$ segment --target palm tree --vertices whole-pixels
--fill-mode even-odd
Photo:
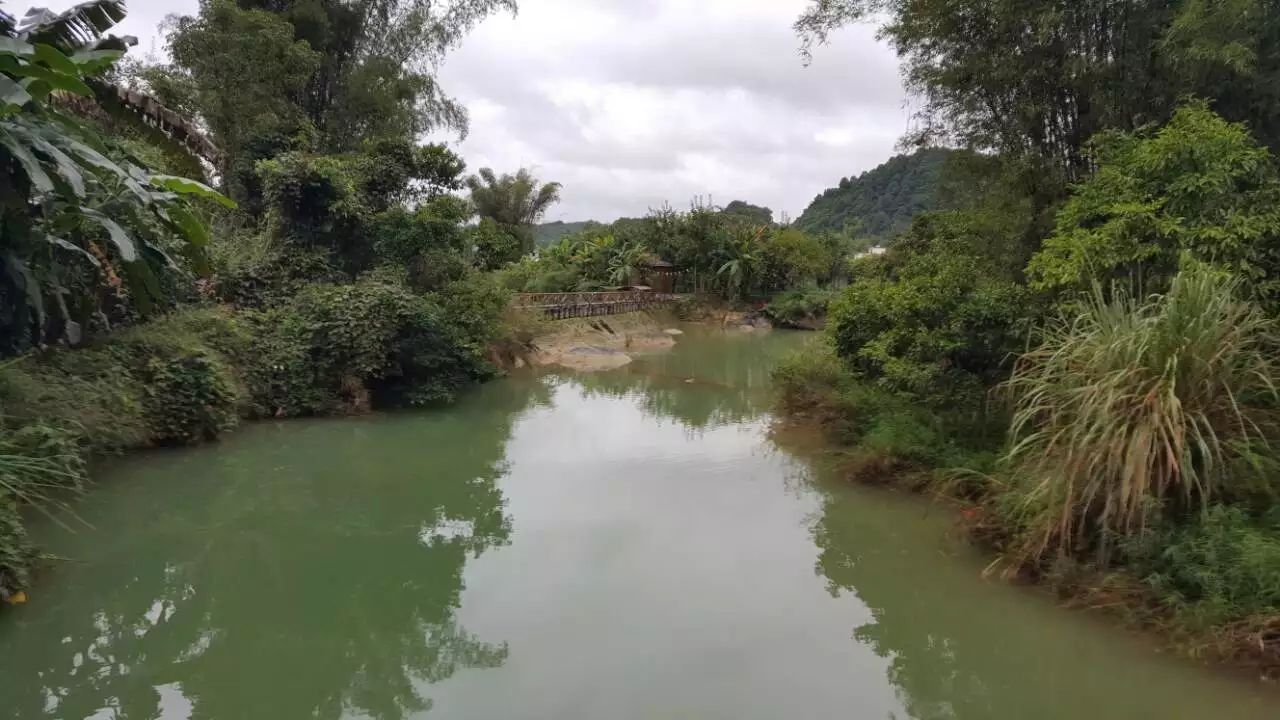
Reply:
[[[560,197],[561,183],[551,182],[543,184],[526,169],[520,169],[515,175],[505,174],[497,176],[491,168],[482,168],[477,175],[470,176],[466,181],[474,208],[481,218],[487,218],[516,229],[521,238],[524,252],[532,251],[533,239],[531,228]]]

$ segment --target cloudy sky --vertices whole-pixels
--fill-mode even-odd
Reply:
[[[462,142],[449,138],[472,169],[489,166],[500,172],[531,166],[539,177],[563,183],[563,201],[548,214],[548,220],[613,219],[619,216],[638,216],[666,201],[679,208],[695,196],[710,197],[717,205],[740,198],[797,216],[819,191],[888,159],[910,119],[894,53],[866,26],[844,29],[804,67],[790,26],[808,0],[521,0],[518,16],[492,16],[449,57],[441,71],[441,82],[471,113],[470,135]],[[196,0],[130,0],[130,16],[121,30],[140,37],[142,53],[164,50],[155,30],[167,13],[195,11]]]

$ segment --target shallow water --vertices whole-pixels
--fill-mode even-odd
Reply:
[[[767,434],[768,373],[779,355],[803,341],[799,334],[724,335],[691,329],[672,353],[644,357],[623,370],[591,376],[524,375],[489,384],[450,409],[357,419],[254,424],[211,447],[143,454],[113,462],[79,511],[92,528],[40,524],[37,538],[62,560],[42,575],[28,604],[0,614],[0,718],[242,719],[345,718],[893,718],[978,720],[1279,717],[1280,701],[1273,689],[1160,655],[1144,640],[1090,615],[1059,609],[1044,594],[981,579],[982,557],[953,539],[947,512],[914,498],[844,485],[828,477],[810,460],[777,447]]]

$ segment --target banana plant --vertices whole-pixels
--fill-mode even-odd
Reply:
[[[0,12],[0,170],[0,303],[0,322],[5,334],[0,352],[13,352],[27,342],[35,344],[46,342],[49,299],[56,310],[59,339],[78,343],[81,325],[67,313],[67,290],[62,280],[71,266],[85,266],[124,286],[136,307],[145,313],[162,296],[156,270],[177,267],[161,239],[169,239],[200,272],[209,233],[185,199],[205,197],[230,208],[234,203],[201,182],[153,172],[127,156],[79,120],[58,111],[49,101],[55,93],[93,96],[86,80],[110,68],[133,40],[102,35],[125,15],[122,0],[95,0],[56,14],[38,7],[18,21]],[[111,255],[101,250],[101,243],[113,249]]]
[[[734,297],[740,298],[745,295],[754,279],[760,259],[756,251],[767,228],[761,227],[753,229],[746,228],[729,233],[728,240],[721,252],[729,258],[717,269],[717,275],[726,278],[726,287]]]
[[[645,246],[636,242],[628,242],[619,246],[610,254],[608,262],[610,282],[615,285],[625,285],[630,283],[632,276],[637,273],[649,252]]]

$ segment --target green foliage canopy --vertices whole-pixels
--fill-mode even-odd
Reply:
[[[827,325],[838,355],[858,374],[892,389],[938,403],[960,399],[980,405],[983,388],[1000,380],[1008,372],[1010,354],[1018,348],[1028,302],[1027,292],[1019,285],[988,273],[985,259],[966,240],[944,232],[946,228],[919,221],[911,233],[919,236],[876,272],[856,279],[831,307]]]
[[[1280,288],[1280,177],[1268,149],[1258,146],[1243,125],[1226,122],[1203,103],[1194,103],[1180,109],[1167,125],[1151,133],[1111,133],[1100,136],[1094,144],[1097,171],[1081,185],[1058,213],[1055,231],[1028,267],[1034,286],[1057,291],[1088,288],[1091,283],[1136,278],[1159,288],[1177,270],[1182,255],[1221,265],[1248,281],[1252,296],[1274,303]]]
[[[1133,2],[1036,0],[993,5],[979,0],[815,0],[794,25],[809,53],[836,29],[851,22],[877,22],[902,57],[906,86],[923,98],[917,130],[911,138],[998,152],[1013,160],[1025,158],[1050,172],[1028,178],[1044,186],[1081,178],[1090,169],[1084,146],[1099,130],[1130,130],[1167,120],[1183,96],[1193,95],[1217,98],[1219,111],[1233,121],[1248,121],[1267,146],[1280,142],[1280,94],[1274,91],[1280,71],[1280,55],[1270,51],[1280,36],[1280,6],[1266,0],[1138,0]]]
[[[943,149],[924,149],[909,155],[900,155],[855,178],[843,178],[837,187],[829,189],[818,195],[795,222],[796,227],[810,233],[847,233],[880,241],[890,239],[904,232],[917,214],[938,208],[937,193],[943,168],[953,151]]]
[[[229,166],[222,169],[233,193],[240,198],[250,197],[256,185],[254,162],[288,148],[304,148],[316,127],[302,105],[312,78],[321,66],[322,56],[303,40],[295,39],[294,27],[282,17],[268,11],[243,9],[231,0],[202,0],[198,15],[179,17],[169,36],[170,67],[153,69],[146,74],[161,101],[197,113],[206,123],[216,144],[223,150]]]

